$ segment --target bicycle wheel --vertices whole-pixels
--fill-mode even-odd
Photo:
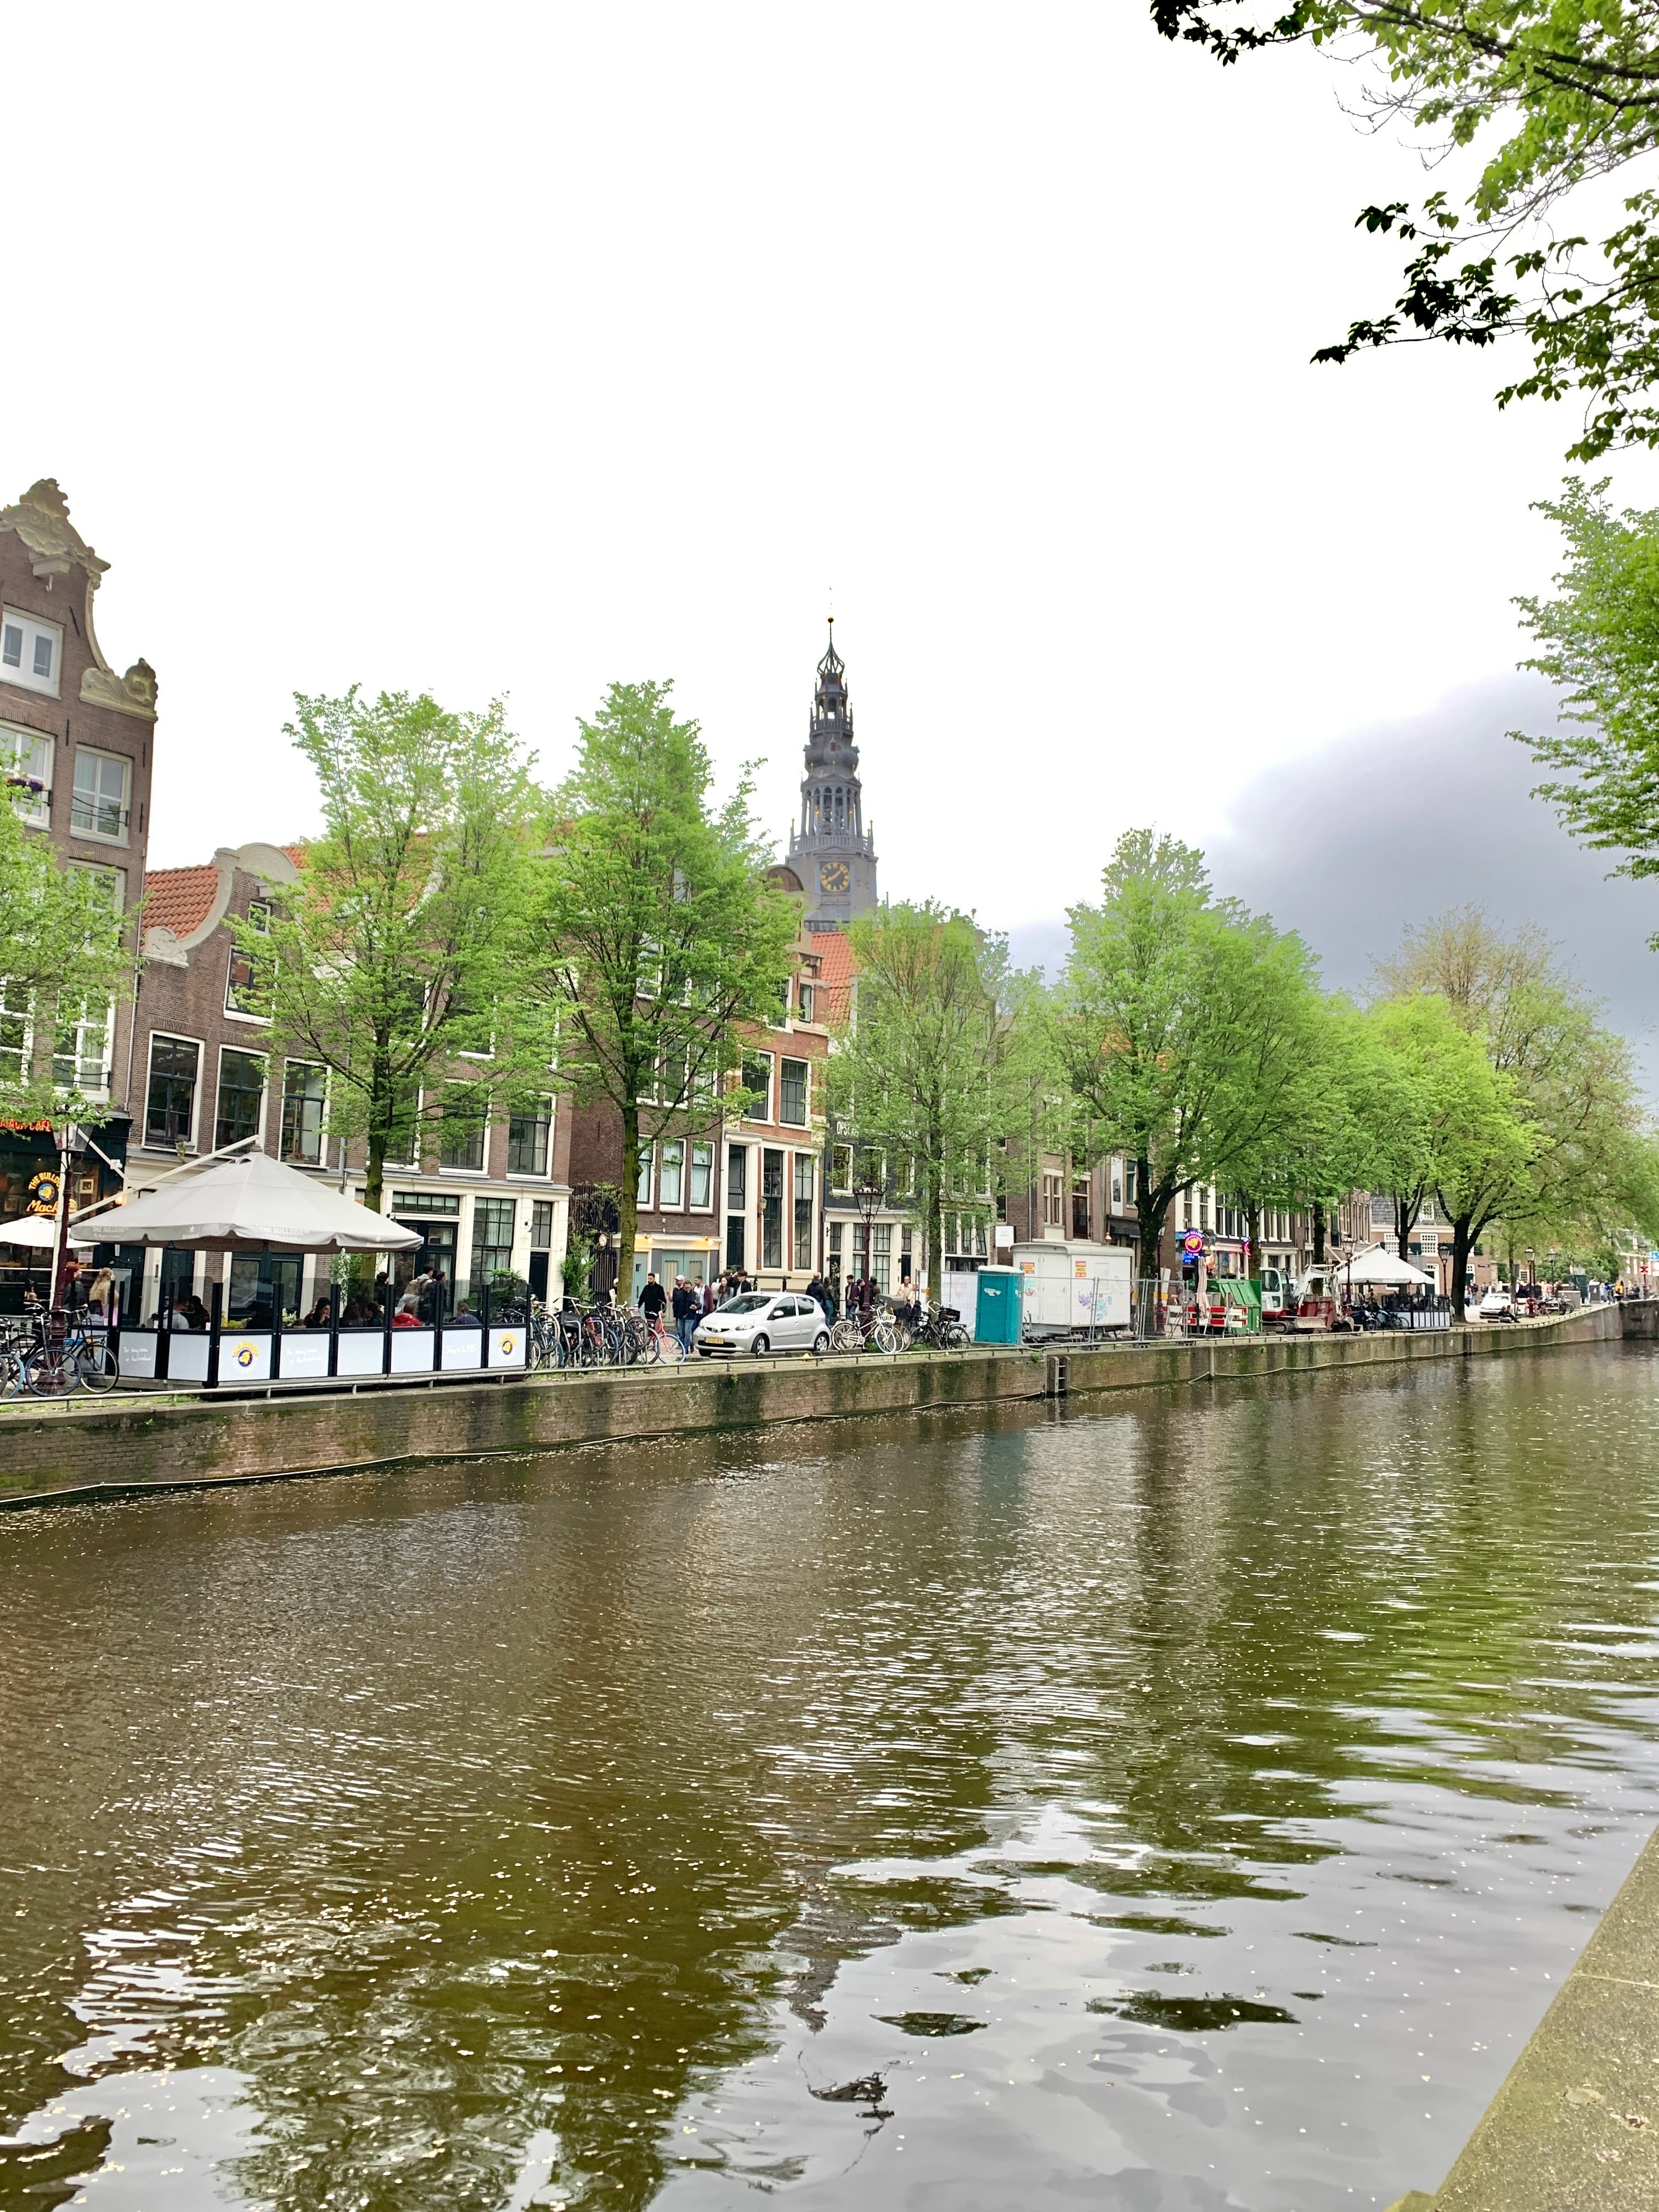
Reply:
[[[857,1322],[843,1318],[837,1321],[830,1333],[830,1349],[838,1352],[848,1353],[862,1351],[864,1340]]]
[[[40,1343],[27,1355],[24,1364],[24,1378],[27,1388],[35,1395],[48,1397],[68,1395],[79,1387],[81,1379],[74,1360],[64,1346]]]
[[[657,1364],[671,1366],[678,1366],[684,1362],[686,1356],[685,1347],[677,1335],[668,1331],[661,1331],[653,1339],[653,1357]]]
[[[81,1383],[90,1390],[101,1391],[113,1388],[118,1379],[118,1364],[116,1356],[106,1340],[94,1338],[82,1340],[75,1346],[75,1363]]]
[[[944,1335],[943,1341],[944,1348],[951,1350],[964,1349],[970,1342],[969,1334],[965,1326],[958,1322],[949,1325]]]
[[[877,1323],[872,1333],[871,1340],[878,1351],[888,1355],[896,1354],[899,1348],[898,1339],[892,1327],[885,1322]]]

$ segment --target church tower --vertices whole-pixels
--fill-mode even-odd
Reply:
[[[808,928],[829,931],[877,905],[877,863],[872,832],[865,827],[858,752],[846,687],[844,664],[835,649],[831,616],[828,648],[819,662],[805,752],[799,821],[790,836],[789,864],[806,892]]]

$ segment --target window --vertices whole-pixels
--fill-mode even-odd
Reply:
[[[803,1127],[807,1125],[809,1073],[807,1061],[786,1057],[781,1060],[780,1073],[779,1121],[788,1126]]]
[[[13,685],[58,697],[63,632],[60,627],[8,607],[0,615],[0,678]]]
[[[408,1168],[417,1165],[419,1155],[420,1110],[421,1092],[418,1085],[411,1085],[393,1099],[390,1123],[386,1134],[384,1163]]]
[[[219,1148],[259,1135],[265,1082],[265,1065],[261,1056],[227,1047],[221,1051],[214,1146]]]
[[[125,757],[102,753],[82,745],[76,751],[70,820],[71,830],[80,836],[125,844],[128,842],[130,772],[131,763]]]
[[[31,1051],[29,999],[21,986],[15,981],[0,981],[0,1077],[21,1085],[27,1075]]]
[[[796,1269],[810,1269],[813,1264],[813,1218],[814,1164],[810,1154],[795,1154],[793,1176],[793,1265]]]
[[[1125,1202],[1132,1209],[1137,1206],[1137,1162],[1133,1159],[1126,1159],[1124,1165],[1124,1187]]]
[[[1072,1195],[1072,1234],[1073,1237],[1086,1240],[1090,1235],[1090,1215],[1091,1181],[1086,1175],[1073,1179]],[[965,1245],[958,1249],[968,1249],[972,1248]]]
[[[651,1203],[654,1161],[654,1146],[648,1142],[641,1146],[638,1177],[636,1186],[636,1206],[646,1207]]]
[[[0,771],[10,781],[18,818],[35,826],[46,826],[49,823],[53,744],[51,738],[13,726],[0,725]]]
[[[890,1289],[891,1253],[891,1223],[879,1223],[873,1225],[873,1261],[872,1271],[878,1291],[885,1295]]]
[[[744,1055],[742,1064],[741,1077],[744,1090],[752,1095],[743,1118],[763,1121],[770,1120],[770,1099],[772,1059],[769,1054]]]
[[[660,1155],[659,1205],[665,1209],[677,1209],[681,1206],[684,1179],[684,1145],[681,1139],[666,1139],[662,1143]]]
[[[401,1218],[406,1214],[429,1214],[454,1218],[459,1212],[459,1199],[450,1192],[394,1192],[391,1211],[394,1218]]]
[[[726,1199],[728,1212],[726,1241],[726,1264],[732,1268],[746,1265],[747,1164],[750,1152],[746,1146],[730,1146],[727,1152]]]
[[[61,1000],[57,1006],[53,1060],[53,1083],[63,1090],[76,1090],[91,1097],[106,1097],[109,1085],[109,1061],[113,1028],[113,1007],[106,1000]]]
[[[283,1160],[319,1165],[322,1158],[326,1073],[320,1065],[290,1060],[285,1064],[281,1137],[281,1154]]]
[[[532,1206],[530,1240],[532,1250],[549,1250],[553,1240],[554,1207],[551,1200],[537,1201]]]
[[[831,1276],[839,1276],[842,1272],[843,1224],[838,1221],[827,1224],[828,1272]]]
[[[811,1024],[814,1019],[815,987],[811,981],[802,981],[798,987],[798,998],[799,1018],[803,1023]]]
[[[1042,1221],[1044,1226],[1062,1226],[1063,1178],[1058,1174],[1044,1173],[1042,1179]]]
[[[1123,1191],[1122,1161],[1115,1158],[1111,1164],[1111,1206],[1113,1211],[1120,1210],[1123,1202]]]
[[[450,1085],[444,1093],[439,1126],[439,1157],[441,1168],[477,1173],[483,1170],[489,1107],[487,1094],[470,1085]]]
[[[225,1001],[226,1013],[247,1018],[263,1018],[258,1002],[259,963],[250,950],[234,941],[228,960]],[[267,902],[252,901],[246,919],[251,929],[262,936],[268,933],[270,908]]]
[[[195,1103],[201,1047],[192,1041],[152,1035],[145,1122],[145,1143],[171,1147],[193,1142]]]
[[[127,872],[123,868],[106,866],[71,859],[65,866],[89,876],[114,913],[118,915],[125,910]]]
[[[852,1153],[850,1146],[839,1145],[832,1147],[830,1166],[832,1191],[842,1194],[849,1193],[852,1187]]]
[[[691,1146],[689,1205],[694,1209],[705,1210],[711,1206],[714,1149],[712,1143],[695,1143]]]
[[[1200,1188],[1199,1197],[1199,1227],[1206,1233],[1210,1231],[1211,1224],[1210,1218],[1211,1194],[1208,1186]]]
[[[552,1114],[552,1099],[542,1097],[509,1116],[507,1167],[507,1174],[544,1176],[548,1170],[549,1144]]]
[[[471,1266],[471,1284],[474,1292],[497,1275],[511,1273],[516,1204],[513,1200],[479,1198],[474,1201]]]
[[[781,1269],[783,1262],[784,1153],[767,1147],[763,1152],[761,1206],[761,1267],[766,1269]]]

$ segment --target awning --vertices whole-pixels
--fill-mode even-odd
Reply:
[[[69,1243],[82,1248],[104,1242],[222,1252],[295,1251],[327,1253],[413,1251],[424,1241],[421,1235],[341,1195],[336,1189],[257,1151],[234,1157],[212,1158],[169,1176],[162,1185],[107,1212],[84,1216],[69,1228]]]
[[[57,1221],[49,1216],[26,1215],[17,1219],[0,1224],[0,1244],[49,1250],[56,1244]]]
[[[1328,1264],[1340,1268],[1345,1282],[1371,1287],[1425,1287],[1436,1285],[1437,1278],[1411,1265],[1380,1244],[1350,1259]]]

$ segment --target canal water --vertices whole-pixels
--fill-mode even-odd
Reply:
[[[752,2206],[989,2212],[1344,2212],[1437,2183],[1559,1985],[1659,1812],[1659,1358],[1634,1346],[1019,1409],[787,1430],[0,1516],[0,2202],[125,2212]]]

